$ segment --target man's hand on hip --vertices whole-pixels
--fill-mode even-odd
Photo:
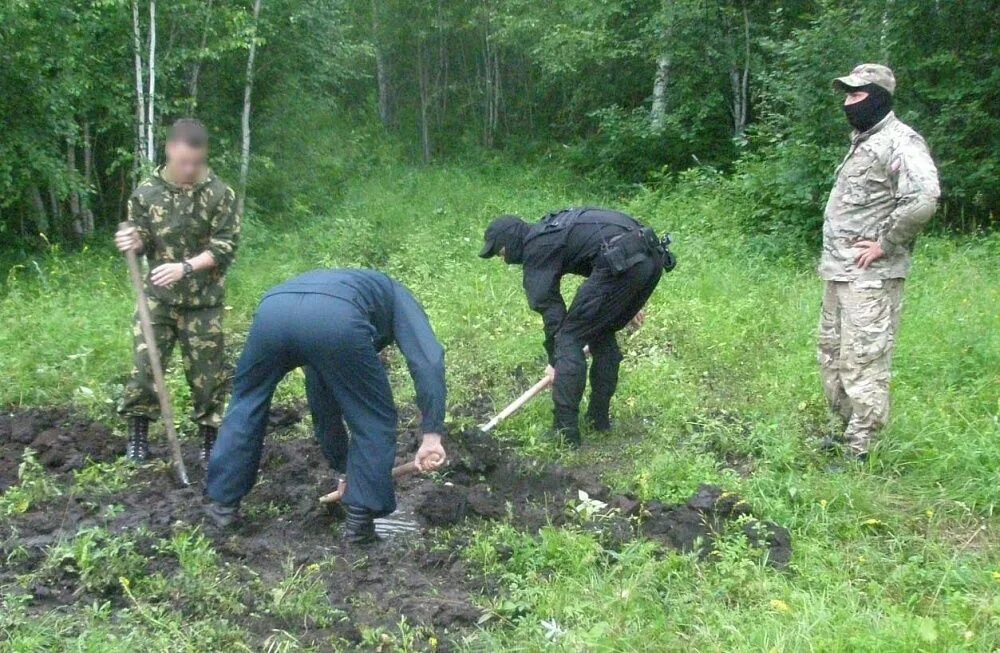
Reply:
[[[857,256],[855,260],[856,264],[862,269],[866,269],[874,262],[884,256],[884,252],[880,244],[876,241],[863,240],[856,242],[852,247],[862,250]]]
[[[433,471],[443,466],[446,460],[446,454],[441,441],[441,435],[434,433],[424,434],[422,443],[416,454],[415,463],[419,472],[428,472]]]

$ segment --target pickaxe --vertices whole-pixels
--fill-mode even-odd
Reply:
[[[142,335],[145,342],[153,374],[155,388],[159,403],[169,445],[176,478],[182,486],[190,486],[190,481],[183,460],[180,444],[175,427],[170,399],[166,385],[160,355],[154,333],[147,299],[143,286],[143,280],[136,252],[128,249],[125,253],[131,280],[136,296],[137,308]],[[128,222],[121,222],[118,230],[128,229],[133,226]]]

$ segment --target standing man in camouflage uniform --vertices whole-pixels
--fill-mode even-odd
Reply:
[[[171,127],[166,144],[166,164],[156,169],[131,195],[128,205],[129,228],[116,232],[115,241],[118,249],[145,253],[150,271],[145,283],[154,330],[164,365],[168,363],[175,344],[179,342],[185,371],[193,402],[193,421],[199,424],[203,445],[203,458],[207,460],[222,419],[224,399],[224,343],[222,325],[225,274],[235,255],[242,221],[236,210],[235,193],[207,167],[208,132],[201,122],[182,118]],[[126,388],[119,412],[129,421],[129,439],[126,456],[135,462],[148,458],[148,429],[150,420],[160,416],[149,358],[136,313],[134,321],[134,371]]]
[[[940,192],[936,168],[923,138],[895,116],[891,109],[896,82],[892,70],[879,64],[861,64],[848,75],[834,80],[834,88],[845,93],[844,112],[854,129],[851,147],[840,167],[824,213],[823,250],[818,273],[826,283],[819,329],[818,356],[825,393],[832,409],[843,418],[846,429],[844,435],[850,457],[865,459],[874,435],[887,421],[889,413],[889,388],[891,359],[900,317],[904,281],[909,272],[915,237],[934,214]]]

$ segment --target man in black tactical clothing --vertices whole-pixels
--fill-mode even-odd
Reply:
[[[542,315],[549,366],[546,374],[553,375],[554,425],[556,430],[572,447],[580,444],[579,407],[586,386],[587,366],[584,347],[588,345],[593,361],[590,371],[591,396],[586,418],[596,431],[610,430],[610,401],[616,389],[622,357],[615,334],[638,316],[656,286],[664,269],[673,269],[673,258],[668,249],[669,237],[660,241],[652,230],[623,213],[599,208],[566,209],[550,214],[537,224],[528,224],[516,216],[502,216],[494,220],[486,230],[482,258],[500,255],[509,264],[522,264],[523,284],[530,308]],[[576,274],[586,277],[568,310],[559,288],[564,274]]]

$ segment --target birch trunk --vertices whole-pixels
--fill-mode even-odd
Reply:
[[[257,46],[257,28],[262,4],[262,0],[255,0],[253,8],[253,25],[247,63],[241,126],[242,138],[239,183],[239,191],[236,204],[237,211],[242,214],[244,209],[249,170],[250,146],[251,139],[250,126],[251,103],[255,57]]]
[[[749,12],[745,0],[742,4],[743,32],[743,47],[744,55],[742,68],[734,65],[731,70],[730,77],[733,96],[733,114],[734,136],[739,139],[744,138],[749,116],[749,85],[750,63],[750,29]]]
[[[207,0],[205,20],[204,20],[199,50],[192,68],[188,89],[189,101],[190,107],[189,111],[191,115],[194,115],[197,109],[198,97],[198,88],[201,68],[203,63],[204,53],[206,49],[209,32],[210,23],[214,0]]]
[[[894,0],[885,0],[881,19],[880,42],[881,63],[885,65],[891,65],[890,52],[890,39],[891,17]]]
[[[143,72],[143,64],[141,49],[141,32],[140,28],[138,0],[132,0],[133,28],[133,40],[135,75],[136,93],[136,141],[135,174],[142,164],[149,159],[145,146],[145,102]]]
[[[146,137],[147,141],[146,147],[147,157],[150,162],[155,162],[156,154],[154,138],[155,132],[155,112],[156,56],[156,0],[149,0],[149,36],[148,41],[149,45],[148,60],[148,94],[146,127],[147,131]]]
[[[650,118],[651,125],[654,130],[659,130],[663,128],[665,122],[667,107],[667,89],[669,80],[671,64],[671,55],[665,52],[657,58],[657,68],[654,80],[651,111]]]

